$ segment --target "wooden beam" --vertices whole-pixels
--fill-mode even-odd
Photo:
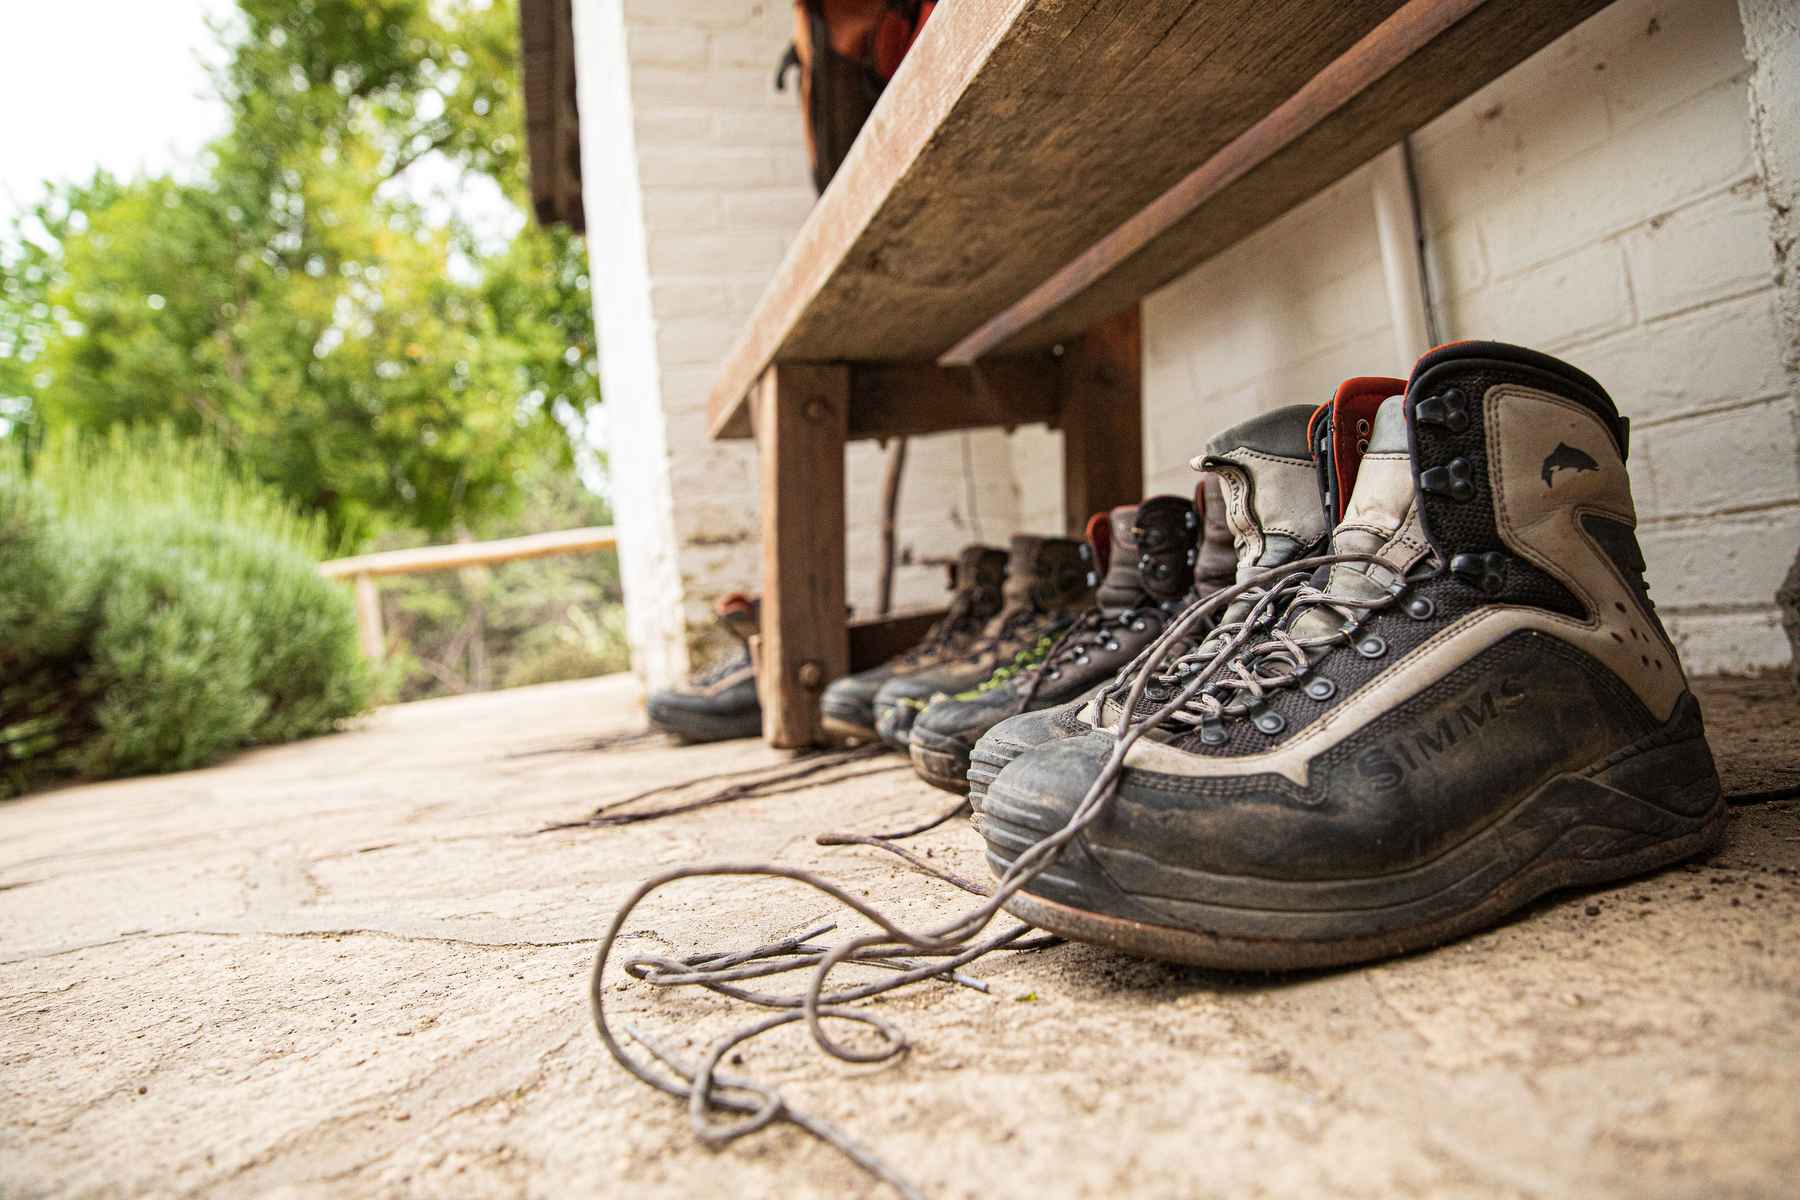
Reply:
[[[794,749],[823,741],[817,702],[826,683],[846,672],[849,663],[845,587],[845,453],[850,387],[847,367],[776,365],[764,373],[752,406],[760,463],[762,542],[762,596],[759,688],[766,741],[777,747]]]
[[[616,536],[612,527],[587,527],[477,543],[460,543],[382,552],[328,561],[320,565],[319,572],[327,578],[354,578],[421,573],[495,564],[551,556],[616,549]]]
[[[1071,344],[1064,359],[1065,379],[1062,414],[1065,525],[1072,536],[1080,536],[1090,515],[1123,504],[1135,503],[1143,496],[1143,439],[1140,311],[1135,305],[1099,324]]]
[[[954,345],[939,360],[948,365],[966,364],[991,353],[1016,353],[1057,343],[1107,312],[1145,296],[1329,186],[1600,9],[1610,0],[1410,0],[1160,196]]]
[[[1056,423],[1060,415],[1061,363],[1052,353],[1042,352],[993,359],[974,367],[943,367],[928,363],[875,363],[850,365],[851,400],[848,433],[850,441],[926,434],[953,430]],[[715,436],[727,439],[752,436],[747,422],[741,427],[731,423]]]
[[[1060,415],[1061,365],[1053,355],[1041,354],[1028,357],[998,359],[975,368],[944,368],[928,364],[877,364],[852,366],[849,436],[852,440],[923,434],[961,429],[1056,423]]]
[[[854,621],[849,624],[849,672],[859,672],[881,665],[916,645],[925,635],[933,624],[945,615],[945,609],[933,609],[924,611],[898,614],[887,617]]]

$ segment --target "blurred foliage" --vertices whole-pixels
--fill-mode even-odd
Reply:
[[[383,531],[417,531],[436,541],[517,510],[525,474],[551,462],[566,471],[597,389],[585,255],[578,239],[528,222],[516,6],[503,0],[239,0],[238,13],[216,31],[231,50],[215,81],[230,114],[230,131],[207,148],[193,176],[120,180],[101,172],[85,182],[57,185],[0,240],[0,425],[30,446],[52,431],[151,423],[216,440],[234,462],[328,522],[334,542],[362,545]],[[514,218],[499,232],[457,205],[412,186],[422,171]]]
[[[617,554],[608,552],[527,560],[485,568],[385,578],[380,581],[395,698],[403,700],[587,677],[628,668]],[[564,470],[541,469],[523,477],[524,506],[516,515],[485,521],[470,531],[471,540],[486,540],[545,530],[609,524],[612,518],[604,503]],[[409,544],[395,539],[387,549]]]
[[[279,742],[323,732],[368,706],[374,685],[357,647],[354,611],[346,589],[320,578],[316,565],[332,543],[323,516],[302,513],[282,494],[250,477],[221,447],[168,428],[118,429],[99,435],[53,432],[27,463],[19,454],[0,455],[0,796],[71,774],[102,777],[200,767],[246,745]]]

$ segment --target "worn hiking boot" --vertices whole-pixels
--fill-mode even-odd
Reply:
[[[1329,406],[1301,406],[1274,409],[1217,434],[1192,464],[1202,473],[1194,501],[1203,528],[1189,605],[1200,602],[1234,581],[1317,551],[1325,541],[1330,524],[1321,508],[1321,487],[1308,425],[1329,412]],[[972,803],[979,810],[988,785],[1010,761],[1029,748],[1092,732],[1097,714],[1088,710],[1089,703],[1112,675],[1096,672],[1075,699],[1008,718],[988,730],[972,748],[967,775]],[[1253,597],[1235,606],[1228,616],[1240,619],[1253,603]],[[1202,637],[1210,630],[1210,622],[1195,633]],[[1107,715],[1116,723],[1116,705]]]
[[[874,700],[881,687],[893,678],[925,670],[967,654],[981,639],[988,624],[1004,607],[1007,551],[973,544],[963,549],[951,571],[952,598],[946,614],[914,648],[878,667],[832,681],[821,696],[821,723],[826,733],[839,741],[865,743],[876,740]]]
[[[917,773],[932,785],[961,794],[970,790],[970,753],[978,738],[1002,720],[1024,711],[1046,708],[1079,697],[1114,674],[1156,638],[1191,596],[1200,519],[1191,500],[1165,495],[1134,505],[1117,507],[1089,528],[1105,536],[1089,536],[1095,562],[1106,566],[1096,594],[1097,603],[1064,632],[1043,662],[1016,672],[1003,668],[971,689],[930,704],[914,724],[908,749]]]
[[[936,696],[954,694],[972,688],[1002,668],[1021,669],[1042,658],[1066,626],[1092,604],[1094,583],[1089,545],[1081,539],[1016,535],[1012,540],[1006,568],[1005,608],[991,621],[981,640],[961,657],[945,659],[934,666],[895,677],[884,684],[875,696],[876,726],[882,741],[894,749],[906,751],[915,719]]]
[[[718,623],[737,643],[732,653],[712,668],[693,677],[686,686],[652,693],[647,702],[648,720],[654,728],[694,743],[757,736],[761,734],[761,713],[748,639],[759,630],[759,601],[739,594],[723,598],[715,608]]]
[[[1157,957],[1229,968],[1276,969],[1328,966],[1405,952],[1482,929],[1553,889],[1600,884],[1675,862],[1715,845],[1726,824],[1722,792],[1695,700],[1647,593],[1626,466],[1627,425],[1601,387],[1574,367],[1526,349],[1479,341],[1441,347],[1419,360],[1404,396],[1380,404],[1334,535],[1330,573],[1299,592],[1278,627],[1219,667],[1204,663],[1159,712],[1184,732],[1164,742],[1090,734],[1023,754],[992,785],[983,811],[991,863],[1002,871],[1028,846],[1067,826],[1086,796],[1094,800],[1083,828],[1006,906],[1029,922],[1068,936]]]

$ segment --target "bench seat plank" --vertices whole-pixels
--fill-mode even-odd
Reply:
[[[960,364],[989,353],[1040,350],[1123,308],[1318,191],[1600,8],[1605,0],[959,0],[934,16],[794,243],[721,371],[709,402],[714,437],[749,437],[747,395],[772,362],[932,362],[956,348]],[[1332,110],[1285,131],[1285,140],[1185,211],[1169,212],[1097,261],[1090,254],[1160,198],[1171,193],[1328,70],[1354,70],[1365,41],[1391,19],[1418,22],[1451,10],[1449,27],[1426,39],[1411,60],[1369,79]]]

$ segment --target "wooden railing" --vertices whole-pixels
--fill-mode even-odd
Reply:
[[[591,552],[616,548],[616,536],[612,527],[589,527],[476,543],[462,543],[380,552],[323,562],[319,571],[325,578],[350,580],[354,586],[360,643],[366,656],[379,660],[386,651],[377,577],[414,574],[512,562],[544,557]]]

